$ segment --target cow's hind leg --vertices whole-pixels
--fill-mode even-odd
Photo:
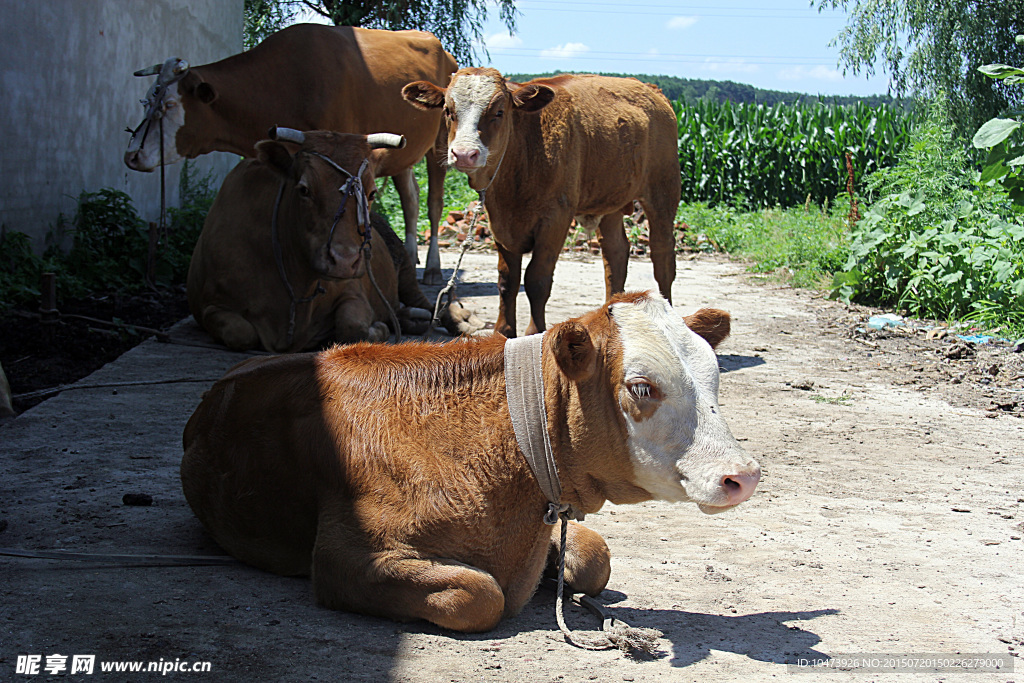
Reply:
[[[662,296],[671,302],[671,289],[676,273],[674,221],[680,198],[679,171],[674,158],[665,164],[666,170],[660,177],[662,182],[652,182],[643,197],[639,199],[648,220],[650,251],[654,276]]]
[[[447,128],[442,124],[439,134],[439,147],[432,148],[425,154],[428,178],[428,216],[430,227],[427,255],[423,273],[423,283],[429,285],[438,285],[444,282],[441,269],[438,240],[438,229],[444,202],[444,182],[446,174],[445,157],[437,154],[436,149],[447,148]]]
[[[203,309],[199,323],[209,334],[232,350],[241,351],[258,348],[260,344],[259,334],[254,326],[240,314],[214,305],[209,305]]]
[[[602,217],[598,227],[598,236],[605,268],[606,300],[611,298],[615,294],[623,292],[627,273],[629,249],[629,245],[624,230],[622,215],[617,212]]]
[[[603,538],[597,533],[575,522],[569,522],[567,533],[565,560],[565,582],[574,590],[592,596],[598,595],[605,587],[610,576],[610,552]],[[552,534],[545,576],[557,577],[560,542],[560,529],[556,526]]]
[[[392,181],[399,197],[402,209],[405,228],[405,248],[412,264],[417,263],[418,259],[417,249],[418,237],[419,195],[419,188],[412,167],[392,176]]]
[[[504,610],[504,595],[494,578],[487,572],[450,559],[409,558],[393,553],[375,553],[360,555],[349,545],[322,543],[319,537],[313,555],[312,580],[317,601],[326,607],[401,620],[423,619],[449,629],[465,632],[482,632],[492,629],[501,618]]]

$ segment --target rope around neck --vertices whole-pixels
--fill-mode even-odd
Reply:
[[[548,503],[542,520],[551,526],[561,521],[556,598],[556,620],[566,642],[582,649],[593,650],[621,649],[628,653],[643,652],[650,654],[657,652],[657,638],[664,634],[653,629],[633,628],[623,622],[618,626],[613,625],[611,617],[603,618],[604,636],[592,639],[576,636],[566,625],[563,614],[565,557],[569,517],[582,521],[585,514],[562,501],[562,490],[550,441],[544,397],[544,387],[542,369],[543,333],[506,340],[504,351],[506,394],[509,412],[518,445]],[[592,600],[587,609],[604,611],[597,602]]]

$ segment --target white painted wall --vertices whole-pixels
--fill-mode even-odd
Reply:
[[[139,102],[155,79],[133,77],[132,72],[178,55],[199,66],[242,51],[243,0],[0,0],[0,130],[6,139],[0,146],[0,221],[7,229],[29,233],[38,249],[60,213],[71,219],[79,192],[109,187],[129,193],[144,219],[155,220],[159,215],[159,173],[140,173],[128,169],[121,161],[129,136],[123,129],[139,125],[143,110]],[[213,170],[218,180],[238,161],[235,155],[216,153],[199,158],[200,171]],[[180,163],[167,168],[168,206],[176,206]]]

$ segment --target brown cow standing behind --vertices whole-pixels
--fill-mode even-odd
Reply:
[[[635,79],[585,75],[566,75],[519,84],[508,81],[495,69],[465,67],[454,74],[447,89],[425,81],[410,83],[402,93],[412,105],[429,110],[443,109],[448,127],[448,164],[467,173],[471,188],[487,191],[485,203],[499,255],[498,280],[500,299],[496,331],[507,336],[516,336],[515,303],[520,281],[522,254],[533,252],[524,279],[531,312],[527,335],[545,329],[544,307],[549,297],[555,265],[574,217],[589,230],[597,230],[605,266],[606,297],[624,290],[629,250],[621,216],[632,213],[634,199],[641,203],[649,222],[654,275],[663,297],[670,298],[675,269],[673,223],[680,196],[676,116],[660,90]]]
[[[419,190],[411,167],[427,154],[428,208],[431,230],[424,280],[432,285],[442,282],[436,232],[443,205],[444,167],[433,158],[441,121],[440,112],[418,112],[403,103],[400,89],[411,80],[423,79],[443,87],[458,64],[433,35],[418,31],[389,31],[299,23],[275,33],[250,50],[217,62],[189,68],[167,87],[156,109],[162,118],[163,150],[156,142],[161,130],[156,121],[141,124],[125,152],[125,163],[134,170],[150,171],[164,164],[220,150],[252,158],[255,145],[272,125],[301,130],[324,130],[363,134],[389,132],[404,135],[407,147],[382,154],[376,169],[377,177],[391,176],[402,203],[406,234],[406,249],[416,263]]]
[[[328,607],[407,620],[421,618],[458,631],[485,631],[519,611],[535,591],[558,537],[543,520],[547,502],[519,447],[508,409],[505,344],[536,344],[544,391],[531,402],[544,411],[563,501],[581,513],[594,513],[608,500],[619,505],[654,499],[697,503],[704,512],[725,511],[750,497],[761,471],[733,437],[718,410],[718,363],[711,346],[728,334],[728,314],[709,308],[683,319],[657,294],[620,295],[600,309],[552,327],[542,338],[518,342],[495,335],[452,344],[352,345],[318,353],[251,359],[234,367],[208,391],[184,430],[181,478],[187,502],[217,542],[239,560],[284,575],[311,573],[317,601]],[[597,533],[572,522],[566,550],[566,580],[575,589],[595,596],[605,587],[610,571],[608,547]]]
[[[258,348],[281,353],[316,348],[328,342],[381,341],[388,339],[389,305],[398,312],[401,303],[423,309],[432,308],[416,284],[414,267],[405,259],[397,268],[382,234],[375,230],[371,235],[371,269],[387,301],[382,301],[371,284],[365,262],[357,196],[345,197],[339,190],[367,159],[360,185],[367,204],[374,198],[373,172],[380,150],[372,152],[366,137],[322,131],[304,133],[275,128],[300,144],[269,140],[257,143],[258,159],[243,161],[227,176],[206,219],[191,260],[187,288],[190,309],[197,322],[217,340],[235,350]]]

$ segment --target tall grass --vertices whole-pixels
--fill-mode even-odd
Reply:
[[[678,150],[683,186],[683,202],[705,202],[712,205],[739,197],[752,207],[789,207],[803,204],[808,196],[819,205],[834,198],[846,187],[847,177],[845,155],[849,151],[857,180],[893,162],[906,143],[917,116],[893,105],[868,106],[862,103],[850,106],[827,105],[823,103],[769,106],[753,104],[717,103],[699,100],[692,103],[674,102],[678,123]]]

